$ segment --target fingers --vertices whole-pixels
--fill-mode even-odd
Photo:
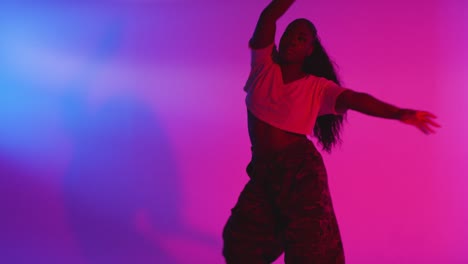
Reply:
[[[419,114],[425,117],[436,118],[437,118],[435,115],[429,112],[425,111],[420,111],[417,113],[421,113]]]
[[[409,110],[408,108],[400,120],[402,122],[416,127],[424,133],[427,134],[435,133],[434,127],[438,127],[436,128],[442,127],[438,123],[433,120],[433,119],[437,118],[435,115],[429,112],[425,111],[421,111]]]
[[[435,127],[439,127],[440,129],[441,125],[437,123],[436,122],[429,119],[425,121]]]
[[[441,127],[439,124],[432,120],[432,119],[437,117],[435,115],[429,112],[425,111],[416,111],[416,112],[411,119],[406,122],[415,126],[424,133],[427,134],[435,133],[435,131],[432,127]]]
[[[420,111],[419,114],[423,119],[424,121],[429,123],[433,126],[437,127],[441,127],[440,124],[439,124],[432,120],[433,119],[438,118],[435,115],[429,112],[425,111]]]
[[[428,134],[435,133],[435,131],[425,123],[421,123],[423,124],[419,124],[418,127],[423,133]]]

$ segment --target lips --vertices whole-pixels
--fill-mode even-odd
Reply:
[[[286,50],[286,54],[293,54],[294,52],[295,51],[291,48],[287,48]]]

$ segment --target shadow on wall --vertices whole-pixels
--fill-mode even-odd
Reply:
[[[9,65],[10,61],[0,62],[0,111],[0,155],[0,197],[5,199],[0,200],[0,258],[2,263],[78,263],[82,264],[157,263],[173,264],[183,262],[176,256],[192,251],[198,253],[195,245],[201,244],[211,252],[218,246],[216,239],[184,225],[181,215],[181,194],[176,164],[165,134],[157,117],[145,104],[131,96],[113,97],[96,109],[90,109],[85,91],[101,72],[101,66],[110,63],[108,59],[116,56],[124,29],[118,21],[111,24],[97,44],[96,53],[88,54],[89,58],[67,87],[50,87],[56,84],[23,76],[21,70]],[[28,163],[42,165],[42,160],[48,161],[39,170]],[[68,164],[68,145],[71,141],[71,159]],[[185,251],[179,252],[179,247],[173,245],[185,245]],[[67,170],[62,174],[64,163]],[[62,208],[66,218],[62,218]],[[186,263],[203,263],[198,261]]]
[[[88,263],[175,263],[174,259],[164,250],[163,235],[177,232],[181,225],[178,211],[180,207],[176,168],[166,137],[154,113],[140,102],[131,96],[113,97],[95,111],[90,111],[86,104],[86,95],[75,92],[82,89],[71,89],[69,94],[63,98],[64,106],[63,112],[66,125],[73,142],[73,153],[69,169],[64,179],[64,201],[69,219],[69,223],[82,255]],[[78,86],[83,85],[95,75],[94,67],[106,61],[118,51],[124,28],[118,19],[109,23],[88,66],[84,68]]]
[[[176,168],[166,137],[154,114],[141,103],[129,97],[112,98],[93,113],[85,107],[84,97],[70,95],[65,99],[64,112],[68,130],[73,139],[73,154],[69,169],[64,180],[64,197],[70,225],[84,258],[90,263],[176,263],[165,250],[164,237],[168,234],[180,233],[181,225],[179,214],[180,198]]]

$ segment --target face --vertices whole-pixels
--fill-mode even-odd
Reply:
[[[313,50],[313,43],[314,37],[312,32],[309,26],[306,21],[295,21],[289,25],[281,38],[279,48],[279,55],[283,63],[298,63],[302,64],[307,56],[311,55]]]

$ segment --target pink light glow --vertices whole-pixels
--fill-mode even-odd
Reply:
[[[5,6],[0,12],[0,70],[0,263],[223,263],[221,230],[247,178],[245,168],[250,158],[243,87],[249,68],[249,52],[247,45],[259,14],[268,1],[199,2],[181,0],[148,2],[108,1],[91,5],[84,2],[77,7],[46,1],[41,5]],[[426,136],[415,129],[393,121],[382,120],[351,112],[345,127],[343,145],[330,155],[324,153],[334,203],[344,242],[347,263],[413,264],[418,263],[468,263],[468,197],[467,192],[468,106],[468,28],[464,15],[468,5],[459,1],[427,1],[423,4],[409,1],[337,1],[315,3],[299,0],[278,23],[277,40],[292,18],[306,17],[315,23],[323,43],[339,67],[344,86],[368,93],[399,106],[426,109],[436,114],[443,127],[435,135]]]

